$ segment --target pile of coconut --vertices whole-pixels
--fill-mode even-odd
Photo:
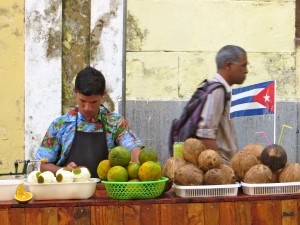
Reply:
[[[270,145],[265,147],[259,144],[248,144],[240,151],[233,155],[229,165],[225,164],[222,158],[217,151],[206,148],[203,142],[195,138],[189,138],[182,144],[182,158],[176,157],[170,157],[165,163],[163,171],[164,176],[168,177],[170,181],[178,185],[188,186],[205,185],[213,185],[232,184],[236,182],[253,183],[266,183],[289,182],[300,182],[300,163],[287,163],[287,155],[285,150],[282,146],[275,144]]]
[[[235,172],[237,179],[237,181],[241,181],[247,183],[267,183],[290,182],[300,182],[300,163],[287,163],[287,155],[285,149],[280,145],[274,144],[264,147],[259,144],[248,144],[243,150],[238,152],[232,157],[231,162],[231,166]]]
[[[236,182],[236,178],[234,170],[230,166],[225,164],[222,158],[217,151],[206,148],[203,142],[195,138],[189,138],[183,143],[182,148],[182,158],[178,157],[170,157],[166,162],[164,166],[163,172],[164,176],[168,177],[170,181],[178,185],[187,186],[208,185],[212,185],[231,184]]]

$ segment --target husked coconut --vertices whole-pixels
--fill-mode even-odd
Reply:
[[[189,138],[183,143],[182,148],[182,156],[185,160],[194,164],[194,165],[198,165],[198,158],[201,152],[205,150],[206,148],[204,144],[201,140],[194,138]]]
[[[298,163],[292,163],[288,164],[280,171],[279,176],[279,182],[300,182],[300,164]]]
[[[261,155],[260,159],[263,164],[268,166],[273,171],[279,170],[280,169],[284,167],[287,161],[287,155],[285,149],[281,146],[276,144],[272,144],[264,148],[261,154]]]
[[[228,184],[230,183],[229,178],[227,173],[221,169],[215,168],[208,170],[204,176],[204,184],[207,185],[217,185]]]
[[[230,184],[232,184],[236,183],[237,179],[237,178],[234,171],[231,167],[231,166],[225,164],[221,164],[218,168],[222,170],[227,174],[229,181]]]
[[[166,177],[168,177],[171,182],[174,182],[174,175],[176,170],[187,163],[183,158],[177,157],[169,157],[165,163],[163,171],[163,175]]]
[[[175,171],[174,179],[174,183],[178,185],[186,186],[201,185],[203,184],[203,178],[204,174],[202,170],[198,168],[193,164],[187,164],[182,166]]]
[[[240,152],[235,153],[232,158],[230,162],[230,164],[236,175],[238,181],[242,181],[247,171],[252,167],[260,163],[258,159],[251,154],[246,153],[242,151],[238,151]]]
[[[243,150],[243,152],[251,154],[254,156],[260,161],[261,152],[263,151],[264,147],[263,145],[254,143],[253,143],[246,145]]]
[[[250,168],[247,172],[244,177],[244,182],[247,183],[271,183],[272,181],[272,173],[271,169],[267,166],[262,164],[258,164]]]
[[[217,151],[211,149],[207,149],[202,152],[201,153],[198,158],[198,162],[199,168],[203,170],[205,172],[209,170],[217,167],[223,163],[223,159],[222,158]]]

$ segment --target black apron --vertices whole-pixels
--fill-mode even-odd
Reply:
[[[77,125],[78,111],[76,115],[75,130],[75,134],[73,142],[66,162],[64,166],[66,166],[71,162],[75,162],[77,166],[85,166],[90,170],[92,178],[98,178],[97,169],[99,162],[103,160],[108,159],[108,152],[106,136],[105,129],[103,122],[101,122],[103,126],[103,132],[87,132],[77,131]]]

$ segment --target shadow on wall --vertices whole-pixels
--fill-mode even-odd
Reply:
[[[134,101],[126,100],[126,118],[134,131],[146,146],[153,147],[159,151],[159,162],[164,163],[170,156],[168,149],[168,138],[172,120],[179,117],[187,101]],[[276,123],[276,144],[278,140],[281,130],[283,124],[289,125],[293,129],[286,129],[282,137],[281,144],[287,152],[289,162],[299,162],[298,131],[298,116],[299,108],[297,102],[277,102]],[[274,115],[265,115],[267,116],[246,117],[235,119],[236,129],[237,129],[239,146],[241,150],[246,145],[250,143],[258,143],[266,147],[267,143],[265,139],[262,135],[256,134],[257,131],[264,131],[272,142],[274,134],[274,125],[273,121]],[[287,108],[291,109],[287,112]]]

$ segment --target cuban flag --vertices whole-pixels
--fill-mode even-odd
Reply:
[[[231,103],[230,112],[230,119],[237,117],[252,116],[271,114],[274,114],[275,110],[275,104],[276,102],[275,97],[276,85],[275,81],[270,81],[239,88],[232,89]]]

